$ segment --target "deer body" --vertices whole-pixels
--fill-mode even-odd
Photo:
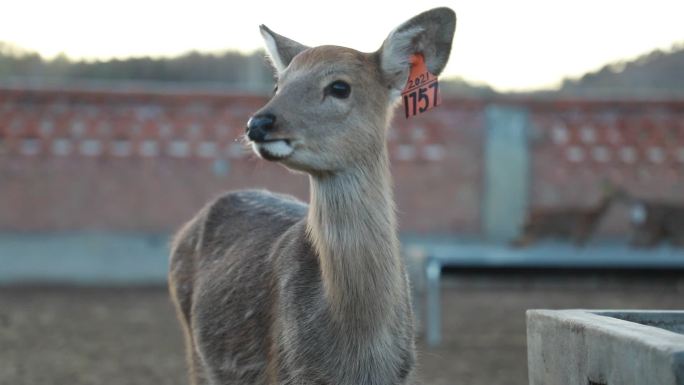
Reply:
[[[668,241],[673,245],[679,247],[684,247],[684,205],[666,202],[647,201],[642,199],[632,198],[630,204],[630,222],[632,229],[630,244],[636,247],[653,247],[662,242]]]
[[[364,385],[409,384],[415,359],[411,307],[405,268],[400,258],[385,136],[395,100],[407,79],[411,54],[422,53],[431,72],[439,75],[448,58],[455,24],[454,12],[445,8],[424,12],[395,29],[377,53],[362,53],[347,48],[328,46],[309,48],[262,28],[262,33],[278,75],[278,91],[268,103],[249,120],[246,134],[259,156],[309,174],[311,199],[308,206],[289,197],[262,191],[231,192],[208,205],[180,230],[173,243],[170,270],[170,291],[185,332],[192,383],[197,384],[297,384]]]
[[[594,207],[578,208],[544,209],[534,210],[530,212],[524,226],[522,235],[511,243],[518,247],[526,246],[542,238],[552,238],[569,239],[576,245],[581,246],[585,244],[591,237],[595,231],[601,219],[608,209],[615,198],[617,193],[612,193],[604,196]]]

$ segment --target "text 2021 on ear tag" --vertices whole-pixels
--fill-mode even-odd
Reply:
[[[439,86],[437,76],[430,73],[426,66],[423,54],[414,54],[411,58],[411,69],[407,83],[402,93],[406,119],[424,112],[439,105],[441,101],[439,94]]]

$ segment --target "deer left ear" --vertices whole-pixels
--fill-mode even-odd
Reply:
[[[278,74],[285,70],[295,56],[310,47],[301,44],[293,40],[289,39],[274,32],[264,25],[260,25],[260,30],[265,42],[267,52],[270,59]]]
[[[420,14],[405,22],[391,32],[384,42],[379,51],[381,69],[388,84],[393,90],[401,90],[405,86],[410,69],[411,57],[415,54],[423,54],[428,70],[435,75],[439,75],[446,65],[450,54],[456,23],[456,15],[450,8],[436,8]]]

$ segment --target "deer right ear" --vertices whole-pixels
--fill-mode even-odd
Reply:
[[[456,15],[450,8],[436,8],[420,14],[405,22],[392,31],[386,39],[379,51],[381,68],[389,87],[396,91],[401,91],[407,82],[411,64],[411,57],[415,54],[423,54],[428,70],[434,75],[439,75],[446,65],[451,49],[456,23]]]
[[[280,73],[286,68],[295,56],[310,47],[306,46],[278,34],[277,34],[264,25],[260,25],[260,31],[265,42],[266,50],[271,61],[277,72]]]

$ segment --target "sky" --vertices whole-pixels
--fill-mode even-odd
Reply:
[[[0,0],[3,16],[0,25],[0,41],[9,42],[49,57],[62,53],[74,59],[101,59],[137,56],[171,56],[194,50],[213,52],[231,49],[250,52],[263,46],[257,25],[265,24],[278,33],[310,46],[325,44],[343,45],[363,51],[375,51],[392,29],[419,12],[438,6],[448,6],[456,11],[458,20],[451,58],[444,75],[461,77],[472,82],[488,84],[502,91],[520,91],[557,86],[564,77],[575,77],[621,59],[630,59],[658,48],[668,50],[675,42],[684,42],[684,0],[578,0],[568,1],[546,0],[454,0],[450,1],[414,0],[373,1],[346,0],[337,2],[285,0],[274,1],[198,0],[187,1],[125,0],[108,1],[89,0]]]

